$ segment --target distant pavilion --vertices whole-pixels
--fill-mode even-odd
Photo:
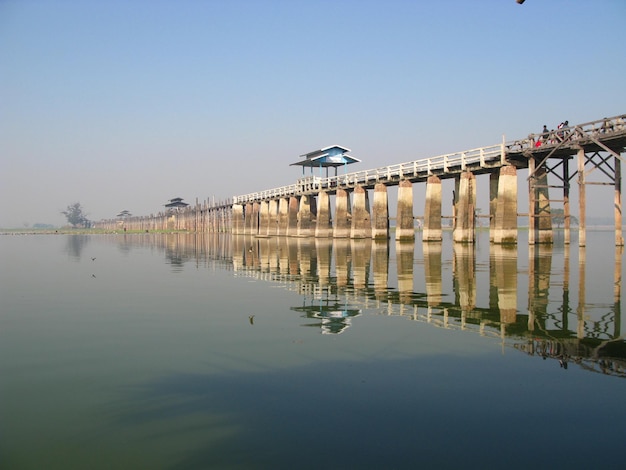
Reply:
[[[326,168],[326,177],[328,177],[328,167],[335,167],[335,176],[337,176],[337,168],[343,166],[344,170],[348,164],[360,162],[360,160],[355,158],[348,154],[351,150],[347,148],[337,145],[333,145],[304,154],[300,156],[303,160],[291,164],[290,166],[302,166],[304,175],[306,166],[307,167],[311,168],[311,175],[314,168],[320,168],[320,176],[322,176],[322,169]]]
[[[166,208],[171,209],[178,209],[187,207],[190,204],[183,202],[183,198],[172,198],[174,199],[170,199],[168,203],[164,205]]]

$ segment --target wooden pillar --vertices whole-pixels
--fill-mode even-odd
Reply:
[[[624,239],[622,233],[622,216],[621,193],[621,160],[616,156],[614,157],[615,177],[614,211],[615,215],[615,242],[616,246],[624,246]]]
[[[442,220],[441,216],[442,208],[442,188],[441,181],[438,177],[433,175],[428,177],[426,189],[423,236],[423,241],[434,242],[440,242],[442,239]]]
[[[500,177],[500,172],[495,170],[489,173],[489,213],[490,217],[489,222],[489,226],[490,242],[494,241],[495,232],[496,228],[496,217],[498,198],[498,192]]]
[[[326,191],[320,191],[318,195],[317,206],[317,214],[315,228],[315,237],[331,237],[333,233],[331,217],[330,197]]]
[[[517,175],[515,166],[510,165],[500,167],[498,182],[498,187],[495,217],[495,222],[493,225],[493,239],[494,243],[502,244],[517,243]]]
[[[586,205],[585,182],[585,176],[584,172],[585,164],[585,154],[584,149],[578,149],[577,158],[577,168],[579,191],[579,247],[583,247],[586,246]]]
[[[369,202],[367,190],[360,186],[356,186],[354,190],[353,208],[352,213],[350,236],[352,238],[371,238],[372,231],[370,215]]]
[[[399,182],[398,193],[398,200],[395,239],[399,241],[409,241],[415,239],[414,219],[413,208],[413,186],[411,182],[407,180],[403,180]]]
[[[471,172],[467,171],[460,174],[457,209],[456,214],[456,222],[453,236],[454,242],[469,243],[474,243],[475,239],[475,216],[476,194],[475,176]]]
[[[335,211],[334,224],[333,237],[338,238],[346,238],[350,236],[351,214],[350,210],[351,210],[349,193],[343,189],[338,189],[335,198]]]
[[[377,183],[374,188],[373,217],[372,238],[379,240],[388,239],[389,237],[389,214],[388,203],[387,186],[381,183]]]

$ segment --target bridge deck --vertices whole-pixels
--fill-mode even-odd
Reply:
[[[377,183],[396,186],[402,179],[414,182],[426,181],[429,176],[434,175],[442,179],[454,177],[464,171],[471,171],[476,174],[486,173],[505,165],[513,165],[519,168],[528,168],[529,158],[541,159],[548,158],[562,159],[574,156],[581,148],[588,152],[610,151],[619,154],[626,145],[626,114],[608,119],[604,119],[581,124],[544,136],[532,134],[527,138],[464,151],[336,176],[326,178],[313,176],[301,178],[294,184],[233,197],[233,203],[245,203],[293,196],[315,194],[323,190],[333,194],[339,189],[351,189],[358,185],[370,190]],[[541,139],[541,146],[536,145]]]

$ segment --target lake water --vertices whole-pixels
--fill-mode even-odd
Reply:
[[[626,429],[626,350],[621,323],[622,251],[614,247],[613,232],[588,231],[586,249],[579,250],[575,236],[567,248],[557,236],[555,245],[529,249],[524,232],[515,250],[490,246],[487,232],[480,232],[475,247],[454,246],[449,233],[437,244],[401,244],[364,241],[181,235],[8,235],[0,237],[0,469],[178,469],[461,468],[614,468],[623,466]]]

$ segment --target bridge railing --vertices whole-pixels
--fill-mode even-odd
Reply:
[[[626,114],[613,117],[579,124],[572,127],[565,127],[561,129],[552,129],[547,134],[541,133],[537,133],[529,134],[528,138],[511,142],[506,144],[507,151],[517,152],[536,149],[537,147],[550,146],[556,146],[563,143],[568,140],[575,141],[593,137],[604,136],[611,133],[622,132],[626,131]]]
[[[626,131],[626,114],[589,122],[550,132],[548,136],[543,136],[542,133],[530,134],[528,138],[464,151],[436,156],[378,168],[359,171],[331,177],[310,176],[298,179],[295,184],[233,197],[233,203],[244,203],[298,195],[321,190],[334,190],[338,188],[349,188],[359,185],[369,185],[379,182],[395,181],[402,178],[413,178],[451,172],[463,171],[469,167],[485,167],[498,161],[505,164],[507,152],[519,152],[535,149],[539,140],[542,145],[558,145],[568,139],[575,140],[605,135],[609,133]]]
[[[234,197],[233,202],[238,204],[282,197],[287,197],[314,191],[342,188],[350,188],[356,185],[365,185],[388,181],[421,176],[429,176],[438,172],[446,173],[452,170],[464,170],[470,166],[483,166],[487,163],[504,159],[503,143],[490,146],[437,156],[373,169],[363,170],[342,175],[327,177],[309,176],[298,179],[296,184],[251,193]]]

